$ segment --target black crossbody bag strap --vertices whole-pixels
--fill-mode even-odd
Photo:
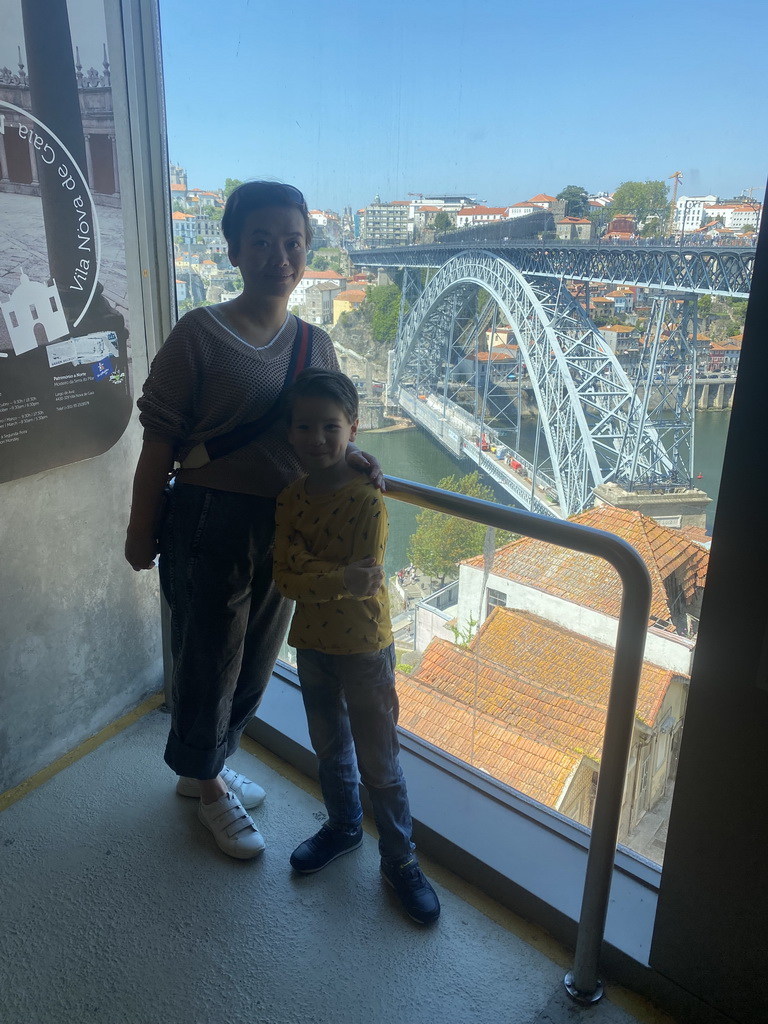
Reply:
[[[278,398],[268,410],[257,419],[241,425],[226,433],[210,439],[203,444],[197,445],[188,455],[182,464],[182,468],[197,468],[247,445],[274,423],[280,415],[282,403],[285,393],[302,370],[311,364],[314,335],[312,326],[296,316],[297,326],[297,334],[293,344],[290,361],[281,393]]]

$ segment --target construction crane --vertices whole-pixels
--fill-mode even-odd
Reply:
[[[682,171],[677,171],[668,177],[674,180],[673,192],[670,207],[667,229],[667,234],[671,235],[673,231],[676,208],[677,195],[680,180],[684,177]]]

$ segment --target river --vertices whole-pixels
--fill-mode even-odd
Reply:
[[[387,474],[432,485],[451,475],[460,476],[472,472],[476,467],[468,460],[458,461],[423,429],[416,427],[412,429],[377,432],[365,431],[358,434],[358,445],[377,456]],[[730,411],[696,413],[694,427],[695,460],[694,477],[702,476],[694,482],[713,499],[707,513],[707,531],[711,532],[719,489],[723,458],[730,416]],[[394,499],[389,501],[390,533],[385,566],[388,576],[409,563],[408,546],[416,525],[417,508]],[[486,478],[484,482],[491,485],[499,503],[510,502],[509,495]]]

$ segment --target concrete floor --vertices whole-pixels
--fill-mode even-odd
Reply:
[[[435,927],[424,929],[407,919],[379,875],[376,840],[369,831],[360,850],[310,877],[294,876],[288,865],[289,852],[325,819],[315,785],[248,739],[230,764],[264,784],[268,800],[254,815],[267,840],[267,851],[255,861],[240,862],[223,855],[197,820],[195,802],[175,796],[174,779],[161,759],[169,718],[157,709],[57,774],[0,814],[0,871],[3,889],[0,936],[0,1018],[4,1024],[425,1024],[553,1024],[578,1021],[612,1024],[671,1020],[626,991],[612,988],[596,1007],[580,1008],[566,997],[561,983],[571,957],[542,931],[520,920],[433,863],[422,862],[440,895],[444,913]]]

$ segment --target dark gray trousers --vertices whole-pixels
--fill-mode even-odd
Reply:
[[[275,500],[185,484],[173,486],[160,536],[160,581],[171,610],[173,665],[172,724],[164,760],[178,775],[210,780],[220,772],[226,758],[237,749],[244,727],[259,706],[290,621],[293,605],[279,594],[272,579]]]

